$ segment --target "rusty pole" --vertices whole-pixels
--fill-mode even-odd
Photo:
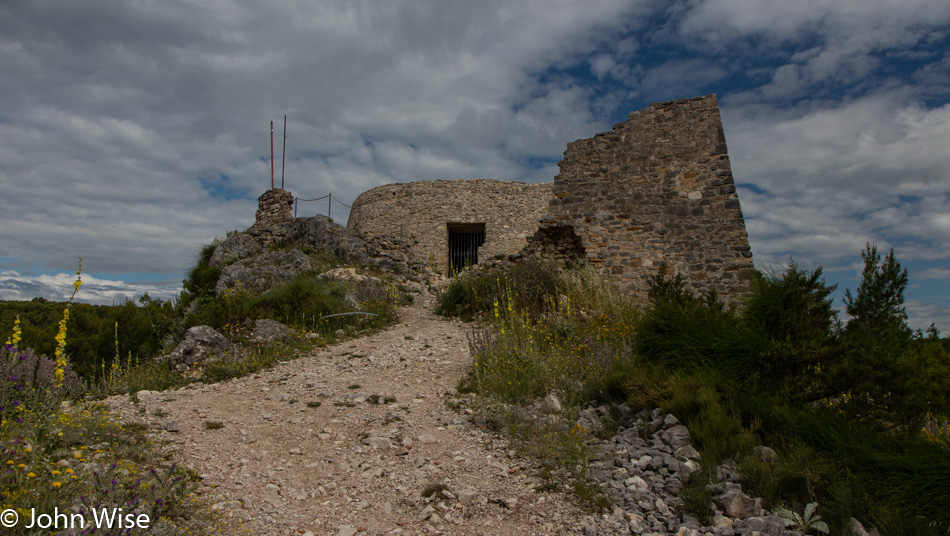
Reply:
[[[273,133],[274,135],[273,121],[270,121],[270,130],[271,152],[271,189],[274,189],[274,165],[273,144]]]

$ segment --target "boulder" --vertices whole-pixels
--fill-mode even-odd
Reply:
[[[228,353],[234,351],[234,345],[219,333],[209,326],[202,325],[190,328],[186,331],[184,340],[167,356],[170,365],[180,371],[193,367],[201,367],[209,363],[216,361]]]
[[[671,446],[675,450],[686,446],[690,444],[690,437],[688,429],[683,424],[678,424],[665,429],[657,435],[661,438],[663,442]]]
[[[261,251],[261,246],[259,242],[249,235],[244,233],[236,233],[229,236],[216,247],[209,261],[209,265],[218,268],[222,268],[238,260],[258,255]]]
[[[367,263],[368,257],[361,241],[355,237],[345,228],[331,221],[325,216],[319,215],[314,217],[298,218],[289,223],[285,237],[286,241],[298,247],[316,249],[331,253],[350,263]]]
[[[759,533],[769,536],[782,536],[785,532],[785,526],[784,521],[781,517],[774,515],[769,516],[757,516],[735,521],[733,527],[737,532],[748,533]]]
[[[254,324],[253,335],[254,339],[263,342],[286,343],[290,342],[291,338],[291,332],[290,328],[283,324],[269,319],[257,319]]]
[[[753,447],[753,452],[757,458],[766,463],[772,463],[777,461],[778,457],[777,453],[772,449],[768,447],[761,445]]]
[[[309,257],[296,248],[290,251],[272,251],[238,261],[224,268],[215,287],[215,293],[219,296],[228,289],[238,287],[250,292],[260,292],[291,280],[298,275],[312,269]]]
[[[737,488],[728,489],[721,495],[713,499],[714,503],[728,516],[739,519],[744,519],[760,515],[762,512],[761,499],[753,499]]]
[[[544,399],[542,403],[542,407],[546,412],[551,413],[560,413],[562,410],[562,406],[560,401],[556,394],[551,393]]]

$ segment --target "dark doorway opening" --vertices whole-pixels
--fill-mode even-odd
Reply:
[[[465,224],[449,224],[447,226],[448,234],[448,265],[449,275],[452,276],[462,271],[465,267],[477,264],[478,260],[478,249],[486,240],[485,223]]]

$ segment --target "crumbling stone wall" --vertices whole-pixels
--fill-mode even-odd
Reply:
[[[730,296],[744,289],[753,269],[752,256],[732,174],[716,96],[708,96],[658,103],[629,115],[627,121],[614,126],[612,131],[569,143],[554,183],[550,211],[542,220],[541,242],[546,228],[572,226],[590,262],[600,273],[620,282],[642,295],[647,288],[647,280],[665,264],[669,274],[682,274],[690,288],[699,292],[714,287],[721,295]]]
[[[347,227],[354,233],[371,240],[382,249],[399,249],[406,254],[410,263],[422,263],[441,273],[448,271],[448,224],[485,223],[486,241],[479,249],[479,260],[498,255],[516,254],[526,246],[528,237],[537,230],[539,217],[547,212],[551,194],[551,184],[532,184],[490,179],[425,181],[379,186],[361,194],[354,202],[350,211]]]
[[[255,222],[246,232],[256,238],[265,245],[278,241],[285,236],[287,229],[287,224],[294,220],[293,213],[294,197],[292,193],[283,189],[270,189],[259,197],[259,207],[256,213]]]

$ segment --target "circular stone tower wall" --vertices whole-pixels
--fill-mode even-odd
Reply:
[[[363,193],[355,200],[350,211],[347,227],[356,234],[383,244],[404,249],[412,260],[421,262],[446,275],[455,264],[451,256],[460,241],[470,241],[477,246],[477,257],[482,260],[501,254],[515,254],[520,252],[537,229],[540,217],[547,213],[552,194],[551,183],[533,184],[489,179],[424,181],[380,186]],[[483,243],[479,243],[479,231],[484,230]]]

